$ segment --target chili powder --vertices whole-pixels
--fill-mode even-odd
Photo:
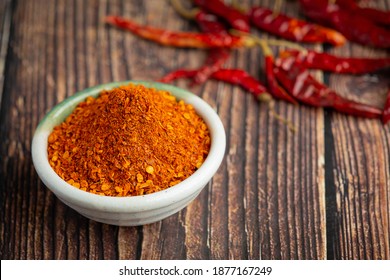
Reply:
[[[82,190],[101,195],[110,196],[131,196],[147,194],[162,190],[177,184],[191,175],[201,166],[208,154],[210,147],[210,135],[207,126],[191,105],[177,100],[169,92],[132,84],[107,91],[102,91],[97,98],[91,97],[80,103],[64,122],[54,128],[48,139],[48,155],[50,164],[57,174],[70,184]]]

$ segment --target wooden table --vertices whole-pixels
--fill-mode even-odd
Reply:
[[[196,30],[196,26],[178,15],[171,6],[162,1],[86,0],[82,1],[4,0],[0,2],[0,97],[1,105],[0,126],[1,190],[0,255],[2,259],[390,259],[390,125],[384,126],[380,121],[352,117],[326,110],[288,104],[281,101],[276,102],[274,111],[292,122],[298,130],[294,133],[273,117],[267,105],[256,102],[251,95],[237,87],[214,81],[191,88],[184,79],[174,84],[189,89],[209,103],[221,117],[227,133],[227,153],[218,172],[197,199],[182,211],[160,222],[139,227],[118,227],[95,222],[83,217],[60,202],[42,183],[35,172],[31,158],[31,142],[35,127],[46,112],[56,104],[79,90],[102,83],[131,79],[154,80],[177,68],[194,68],[201,65],[207,52],[164,47],[138,38],[131,34],[105,25],[102,20],[105,15],[116,14],[131,17],[138,22],[175,30]],[[380,106],[384,104],[389,77],[388,72],[371,75],[355,76],[316,73],[331,87],[348,97]],[[244,69],[264,81],[262,52],[259,48],[235,50],[225,66]],[[384,51],[349,43],[344,46],[326,50],[337,55],[377,57],[390,55]],[[302,17],[296,1],[284,1],[281,12]],[[378,8],[390,9],[390,1],[369,1]],[[257,1],[272,8],[273,1]],[[243,1],[247,8],[256,1]],[[253,29],[254,35],[268,36]],[[321,51],[322,46],[311,46]]]

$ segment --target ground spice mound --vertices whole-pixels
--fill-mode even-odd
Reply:
[[[207,156],[210,146],[210,136],[207,126],[191,105],[178,100],[168,92],[131,84],[125,86],[102,92],[98,98],[89,97],[77,107],[67,119],[53,130],[48,139],[48,155],[50,164],[57,174],[70,184],[85,191],[108,196],[131,196],[147,194],[165,189],[178,183],[193,174],[202,164]]]

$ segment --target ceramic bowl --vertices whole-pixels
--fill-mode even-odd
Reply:
[[[224,129],[221,120],[215,112],[205,101],[193,94],[183,89],[162,83],[138,81],[125,81],[100,85],[95,87],[86,89],[73,95],[56,106],[47,114],[39,124],[34,134],[32,144],[32,159],[36,170],[43,183],[64,203],[86,217],[99,222],[116,225],[131,226],[149,224],[163,219],[181,210],[194,200],[216,172],[222,161],[225,152],[226,138]],[[162,191],[141,196],[123,197],[105,197],[80,190],[72,186],[59,177],[51,167],[48,161],[47,144],[49,135],[54,127],[62,122],[72,112],[79,102],[83,101],[88,96],[98,96],[103,89],[107,90],[130,83],[141,84],[146,86],[168,91],[179,99],[193,105],[198,114],[203,118],[209,129],[211,136],[211,145],[209,154],[201,167],[189,177],[178,184]]]

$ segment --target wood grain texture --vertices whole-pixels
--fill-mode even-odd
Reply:
[[[0,25],[0,107],[1,109],[1,104],[3,92],[4,80],[4,74],[6,59],[8,51],[10,31],[11,27],[11,19],[12,9],[11,0],[10,0],[0,2],[0,20],[1,18]]]
[[[164,47],[138,38],[129,33],[105,25],[101,18],[109,14],[127,16],[138,22],[173,30],[197,30],[195,25],[177,15],[170,5],[158,0],[143,1],[105,0],[7,1],[0,2],[1,35],[0,66],[4,65],[4,83],[0,89],[3,93],[0,118],[1,197],[0,206],[0,259],[321,259],[389,259],[390,167],[390,130],[378,121],[355,118],[304,106],[295,106],[276,100],[274,107],[275,113],[291,121],[297,128],[295,134],[275,118],[268,105],[257,103],[251,95],[237,87],[210,80],[203,85],[191,87],[183,79],[173,84],[189,89],[209,103],[220,116],[226,130],[227,144],[226,155],[219,170],[195,201],[178,213],[162,221],[139,227],[119,227],[98,223],[83,217],[59,201],[41,182],[32,166],[30,145],[35,128],[46,112],[56,104],[77,91],[101,83],[124,80],[157,80],[170,71],[180,68],[194,68],[200,66],[206,55],[205,51]],[[374,76],[355,77],[325,74],[325,81],[344,94],[382,105],[388,76],[383,72],[378,79]],[[260,48],[234,50],[225,67],[243,68],[264,82],[263,61]],[[345,55],[386,56],[386,52],[349,44],[332,52]],[[282,11],[291,15],[299,15],[297,1],[283,2]],[[389,8],[389,1],[377,1],[381,8]],[[271,7],[274,1],[259,1],[255,3]],[[247,8],[256,1],[242,1]],[[264,33],[254,30],[255,34],[266,37]]]
[[[332,112],[330,128],[332,132],[330,142],[332,146],[332,167],[331,171],[334,191],[335,205],[333,214],[333,229],[329,232],[335,236],[331,238],[336,241],[330,257],[340,259],[390,259],[390,195],[389,140],[389,127],[384,125],[378,120],[366,120],[353,118]],[[390,83],[388,70],[371,75],[352,76],[348,75],[331,75],[329,84],[340,93],[352,99],[360,100],[379,107],[383,106]],[[334,50],[334,54],[350,56],[385,57],[388,53],[352,44],[348,47]],[[383,6],[379,6],[378,8],[390,8]]]

